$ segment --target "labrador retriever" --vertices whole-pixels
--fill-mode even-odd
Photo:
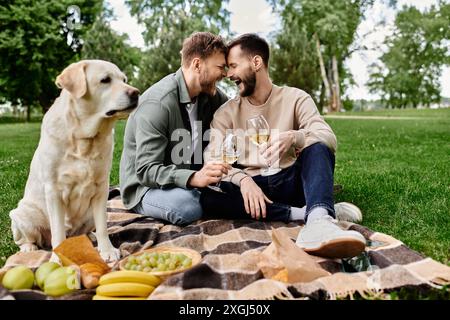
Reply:
[[[126,77],[117,66],[109,62],[98,60],[82,60],[67,67],[56,79],[56,85],[63,90],[43,119],[40,140],[32,160],[23,198],[15,209],[10,212],[11,226],[15,243],[19,246],[21,251],[32,251],[41,248],[55,248],[67,237],[91,232],[95,229],[99,252],[105,261],[113,261],[120,258],[119,250],[113,247],[108,236],[106,218],[106,206],[109,184],[109,177],[113,152],[113,129],[117,120],[126,117],[137,106],[139,91],[126,83]],[[57,261],[57,257],[54,253],[51,259]]]

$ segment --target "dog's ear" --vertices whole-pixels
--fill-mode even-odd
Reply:
[[[76,98],[78,99],[82,97],[86,94],[87,88],[86,78],[85,71],[86,63],[82,62],[77,62],[79,63],[74,63],[69,66],[65,69],[63,71],[56,79],[55,84],[60,88],[66,89],[68,91]]]

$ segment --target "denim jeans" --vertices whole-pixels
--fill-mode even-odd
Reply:
[[[186,189],[175,187],[177,188],[163,189],[150,189],[146,192],[141,201],[134,209],[135,212],[157,219],[161,219],[176,225],[185,225],[194,222],[202,217],[202,209],[199,202],[200,192],[196,189]]]
[[[333,192],[333,178],[335,162],[335,156],[325,144],[317,143],[302,150],[299,156],[293,165],[272,176],[263,176],[259,175],[252,177],[255,182],[269,199],[273,201],[272,205],[266,202],[266,210],[267,216],[265,220],[289,222],[291,206],[300,207],[306,206],[306,220],[311,210],[317,207],[325,208],[331,216],[335,218]],[[239,187],[229,182],[221,182],[221,189],[227,193],[220,193],[207,188],[202,189],[200,200],[204,213],[204,217],[232,219],[251,219],[250,215],[246,213],[242,196]]]

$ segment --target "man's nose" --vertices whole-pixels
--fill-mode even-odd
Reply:
[[[231,78],[233,75],[232,71],[229,69],[226,73],[225,77],[226,75],[226,77]]]

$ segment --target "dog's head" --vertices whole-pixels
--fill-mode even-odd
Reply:
[[[96,114],[106,118],[125,118],[138,105],[139,90],[126,83],[127,79],[123,72],[114,64],[106,61],[98,60],[83,60],[69,66],[57,77],[55,82],[58,87],[66,90],[71,94],[74,99],[79,100],[83,107],[82,113],[92,114]]]

